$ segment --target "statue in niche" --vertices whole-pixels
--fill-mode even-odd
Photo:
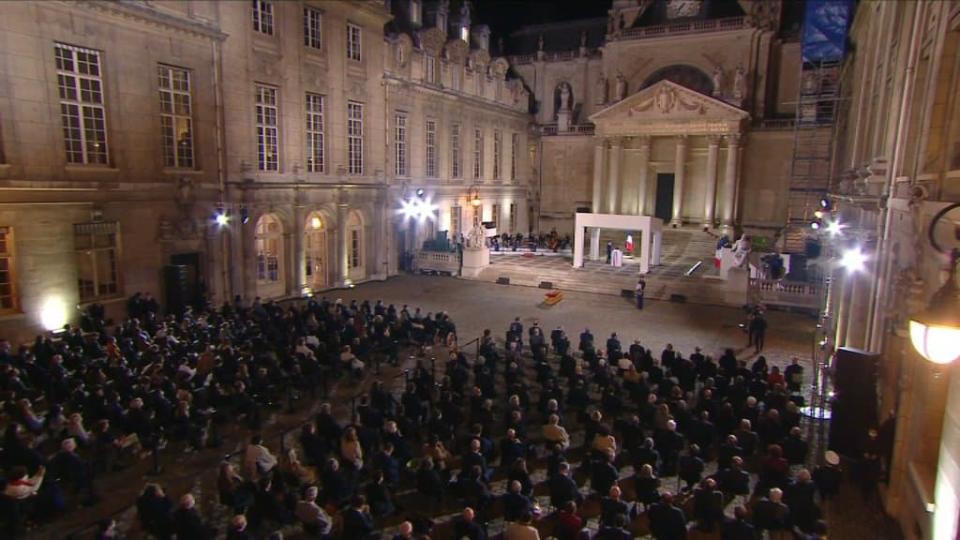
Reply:
[[[746,76],[744,68],[741,63],[736,69],[733,82],[733,88],[732,97],[738,101],[744,99],[745,95],[746,85],[745,76]]]
[[[542,34],[540,34],[538,38],[538,51],[543,51],[544,49],[544,38]]]
[[[617,101],[623,100],[626,96],[626,81],[622,73],[618,71],[616,77],[615,96]]]
[[[605,105],[607,98],[607,80],[602,74],[598,79],[596,84],[595,95],[595,100],[597,105]]]
[[[189,177],[183,176],[178,179],[177,192],[177,201],[182,205],[187,205],[193,202],[193,180]]]
[[[560,97],[559,110],[564,111],[569,111],[571,108],[571,89],[568,83],[565,82],[560,85]]]
[[[586,48],[587,44],[587,33],[586,31],[582,31],[580,35],[580,48]]]
[[[723,71],[721,66],[717,65],[713,72],[712,79],[713,85],[712,96],[718,96],[722,95],[723,77]]]
[[[481,249],[485,247],[485,232],[483,227],[479,223],[475,223],[471,230],[468,232],[466,240],[466,247],[469,249]]]

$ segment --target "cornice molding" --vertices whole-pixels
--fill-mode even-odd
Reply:
[[[225,40],[229,36],[211,23],[205,23],[198,20],[192,20],[177,16],[171,13],[162,11],[155,8],[143,1],[129,0],[108,1],[104,0],[76,0],[59,2],[70,6],[86,8],[93,11],[137,22],[151,26],[173,29],[183,33],[202,38],[221,41]]]

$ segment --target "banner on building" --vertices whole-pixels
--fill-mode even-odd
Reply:
[[[847,33],[854,9],[852,0],[807,0],[805,10],[802,40],[802,56],[804,62],[820,62],[841,61],[845,53]]]

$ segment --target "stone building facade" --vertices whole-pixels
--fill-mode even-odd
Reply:
[[[838,183],[833,190],[834,216],[842,226],[839,234],[824,237],[824,249],[834,254],[853,249],[864,253],[865,269],[855,272],[834,270],[829,304],[823,314],[828,348],[847,346],[879,353],[877,425],[894,413],[895,429],[889,480],[881,489],[885,510],[899,522],[905,539],[956,538],[960,519],[960,381],[956,365],[936,366],[920,356],[911,344],[907,322],[950,277],[946,257],[932,247],[926,236],[933,216],[960,197],[960,1],[859,2],[850,32],[852,47],[843,71],[846,113],[841,116],[837,153]],[[944,249],[958,247],[954,230],[960,211],[954,210],[934,230],[935,237]]]
[[[536,173],[542,179],[539,199],[541,228],[570,231],[575,210],[583,206],[597,212],[654,215],[674,224],[693,224],[711,227],[741,225],[767,235],[784,225],[793,141],[792,121],[795,111],[800,48],[797,33],[785,23],[783,3],[776,1],[709,2],[638,2],[615,0],[606,18],[525,27],[511,37],[516,45],[510,62],[535,95],[537,121],[541,128],[540,152],[548,157]]]
[[[4,6],[0,32],[0,335],[18,341],[78,319],[79,310],[96,301],[112,316],[123,314],[125,298],[144,290],[165,302],[177,286],[220,302],[234,297],[285,298],[396,274],[402,253],[442,230],[460,232],[468,220],[495,221],[504,231],[528,232],[529,136],[528,93],[517,80],[508,80],[506,59],[491,57],[489,28],[473,24],[469,3],[256,1],[17,2]],[[409,220],[398,210],[417,196],[427,200],[432,212]]]

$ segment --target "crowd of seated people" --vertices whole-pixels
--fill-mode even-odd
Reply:
[[[216,309],[187,310],[182,316],[161,315],[159,306],[150,296],[137,294],[127,302],[128,317],[116,324],[106,322],[100,309],[86,311],[82,327],[66,327],[63,333],[38,336],[32,344],[17,346],[0,338],[0,426],[4,431],[0,452],[0,489],[4,490],[2,524],[17,532],[27,524],[45,522],[73,505],[94,505],[100,498],[97,481],[174,442],[188,452],[217,444],[216,425],[239,421],[247,428],[258,429],[265,413],[295,391],[315,390],[327,378],[363,376],[365,364],[398,361],[398,347],[403,343],[423,343],[429,336],[442,335],[445,342],[455,343],[455,326],[448,316],[366,301],[346,303],[312,299],[297,307],[256,301],[246,306],[239,298]],[[297,457],[285,456],[285,463],[295,462]]]
[[[535,252],[539,250],[545,250],[555,252],[569,249],[572,241],[569,235],[559,235],[554,229],[550,233],[530,234],[525,236],[521,233],[511,234],[505,233],[491,238],[490,243],[491,250],[500,251],[516,251],[519,249],[523,249]]]
[[[223,462],[216,480],[219,503],[233,516],[227,523],[208,523],[189,494],[174,504],[159,485],[149,484],[136,504],[141,527],[157,538],[207,538],[218,528],[232,538],[262,538],[290,525],[315,538],[381,538],[383,527],[400,519],[395,538],[487,538],[490,520],[503,517],[505,540],[554,536],[561,540],[585,538],[587,517],[600,517],[595,540],[627,538],[641,530],[663,540],[684,539],[692,528],[733,540],[759,536],[820,538],[825,532],[819,504],[837,493],[840,471],[833,456],[812,472],[804,467],[812,458],[799,426],[801,367],[796,361],[782,372],[760,356],[749,366],[728,349],[716,361],[698,350],[686,358],[668,345],[657,357],[638,340],[625,348],[614,334],[601,350],[589,329],[581,333],[575,352],[564,329],[525,328],[518,318],[510,323],[502,342],[485,330],[474,362],[456,347],[452,319],[391,306],[321,301],[284,309],[274,304],[226,305],[218,310],[162,319],[150,310],[96,336],[73,331],[59,341],[39,337],[35,345],[13,352],[7,343],[0,351],[8,423],[2,456],[7,498],[34,499],[22,510],[35,518],[57,510],[44,486],[67,485],[91,497],[103,465],[77,454],[81,431],[92,425],[113,435],[108,444],[122,456],[124,443],[153,448],[164,438],[179,437],[187,447],[202,444],[208,424],[233,418],[258,428],[262,413],[292,381],[314,381],[324,369],[348,378],[366,378],[375,352],[396,363],[398,343],[429,344],[449,354],[436,373],[419,360],[406,375],[404,391],[395,394],[378,379],[360,399],[355,416],[336,414],[328,402],[301,431],[295,448],[280,455],[256,434],[248,441],[240,463]],[[18,400],[42,397],[59,418],[41,419]],[[431,521],[456,504],[459,516],[448,524]],[[60,448],[54,457],[38,449],[49,442]],[[397,499],[412,490],[417,498],[412,504]],[[494,481],[506,480],[504,494],[495,493]],[[675,491],[662,480],[677,477]],[[536,494],[546,495],[548,506],[539,505]]]

